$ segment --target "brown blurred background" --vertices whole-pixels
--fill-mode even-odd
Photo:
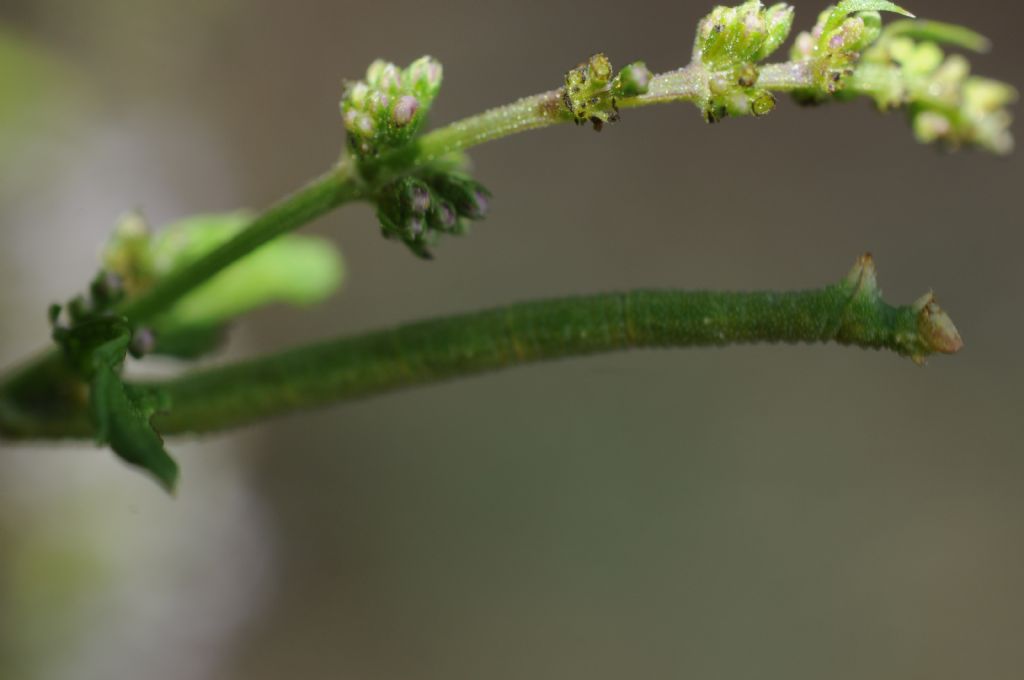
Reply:
[[[228,355],[246,355],[419,318],[538,297],[639,287],[798,288],[834,282],[865,249],[875,253],[887,298],[904,303],[933,287],[968,343],[956,358],[936,358],[925,370],[895,356],[830,346],[634,352],[525,368],[303,413],[238,432],[170,445],[184,467],[177,500],[91,445],[0,446],[0,677],[9,678],[608,678],[1019,678],[1024,672],[1024,529],[1020,248],[1021,155],[947,154],[915,144],[901,114],[879,115],[864,101],[815,111],[784,102],[771,117],[706,126],[690,105],[631,111],[600,135],[562,125],[474,149],[477,177],[495,192],[492,214],[465,239],[446,241],[428,264],[380,238],[370,208],[351,205],[307,228],[341,244],[349,269],[343,292],[315,311],[268,309],[238,324]],[[33,353],[47,337],[45,306],[82,288],[96,268],[96,253],[121,211],[139,206],[156,225],[190,213],[265,206],[331,164],[344,140],[337,109],[341,81],[380,56],[402,63],[429,52],[445,64],[445,85],[432,115],[436,125],[558,84],[563,71],[597,50],[621,64],[641,57],[658,72],[687,62],[694,28],[711,3],[300,2],[224,0],[0,0],[0,250],[0,367]],[[920,15],[969,25],[993,38],[995,50],[972,61],[977,71],[1021,85],[1023,11],[1005,2],[907,2]],[[812,25],[821,4],[799,2],[797,27]]]

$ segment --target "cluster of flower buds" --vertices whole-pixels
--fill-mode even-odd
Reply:
[[[759,0],[751,0],[735,7],[718,6],[699,23],[693,50],[693,61],[702,65],[707,73],[707,90],[697,102],[709,122],[715,122],[728,115],[765,115],[774,109],[775,99],[771,92],[757,87],[758,73],[756,64],[765,59],[781,46],[789,34],[793,19],[793,7],[780,3],[766,9]]]
[[[858,0],[845,0],[837,5],[829,7],[820,14],[817,22],[811,31],[798,34],[790,53],[791,60],[811,62],[815,83],[814,92],[801,93],[803,99],[813,100],[837,93],[845,86],[863,52],[879,38],[882,30],[882,21],[879,11],[889,11],[911,16],[908,12],[890,2]]]
[[[65,306],[54,304],[50,306],[48,313],[53,338],[69,357],[75,360],[84,375],[91,371],[87,354],[101,342],[111,324],[127,326],[125,322],[114,313],[114,307],[126,296],[122,279],[116,274],[101,269],[90,284],[88,297],[79,295],[71,299]],[[128,350],[134,357],[138,358],[152,352],[155,347],[155,336],[149,328],[138,328],[133,331]]]
[[[88,294],[75,296],[65,305],[53,304],[48,313],[53,328],[72,328],[92,319],[106,315],[127,296],[132,294],[139,279],[148,276],[148,267],[144,264],[142,255],[148,245],[149,231],[142,216],[135,212],[124,215],[118,222],[114,234],[103,255],[103,266],[90,283]]]
[[[113,276],[117,276],[121,282],[125,293],[130,296],[137,294],[151,286],[156,277],[156,269],[151,253],[152,232],[145,218],[138,212],[128,212],[119,219],[112,235],[101,254],[103,268]]]
[[[55,328],[64,326],[73,327],[91,318],[104,315],[123,299],[125,295],[122,279],[117,275],[107,271],[101,270],[90,283],[88,296],[78,295],[73,298],[65,305],[54,304],[49,307],[49,318],[51,325]],[[62,318],[62,314],[66,315],[66,323]]]
[[[88,352],[99,342],[109,326],[126,323],[116,315],[116,306],[132,293],[141,280],[149,276],[149,269],[142,254],[148,246],[149,231],[143,218],[137,213],[129,213],[119,220],[113,238],[104,253],[104,265],[90,283],[87,295],[77,295],[64,305],[54,304],[49,307],[49,318],[55,340],[69,357],[75,357],[83,363],[82,370],[87,373],[92,369],[88,365]],[[134,356],[139,357],[154,350],[155,339],[150,329],[140,328],[133,331],[129,351]]]
[[[1013,119],[1006,107],[1018,98],[1016,91],[1006,83],[970,74],[970,64],[963,56],[956,54],[947,56],[934,40],[915,41],[913,25],[894,25],[883,32],[883,36],[864,56],[863,61],[868,67],[889,69],[900,75],[887,81],[895,85],[874,91],[875,101],[881,109],[908,104],[914,132],[919,140],[926,143],[938,141],[954,148],[967,144],[975,144],[996,153],[1007,153],[1013,149],[1013,139],[1009,129]],[[923,35],[939,40],[946,39],[963,47],[984,49],[987,43],[981,36],[967,32],[960,27],[929,22]]]
[[[442,66],[436,59],[426,56],[415,61],[403,70],[391,63],[378,59],[369,66],[364,80],[347,83],[341,103],[341,112],[351,149],[361,157],[373,156],[387,149],[402,146],[414,137],[424,121],[431,105],[440,88],[442,79]]]
[[[603,54],[596,54],[567,73],[563,90],[563,103],[578,125],[590,122],[596,131],[600,131],[605,123],[616,122],[619,118],[617,99],[638,96],[647,92],[652,75],[642,61],[633,62],[625,67],[616,75],[609,59]]]
[[[431,259],[430,248],[435,245],[443,234],[462,235],[468,231],[467,220],[482,220],[487,211],[490,192],[480,184],[461,172],[448,170],[433,170],[416,175],[403,177],[383,187],[376,197],[377,215],[385,238],[402,240],[418,257]]]

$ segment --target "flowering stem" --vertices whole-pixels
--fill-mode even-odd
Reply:
[[[551,90],[469,117],[423,135],[418,142],[416,162],[427,163],[453,152],[465,150],[476,145],[526,131],[572,121],[573,117],[563,104],[562,90]],[[686,67],[653,76],[646,94],[618,99],[615,104],[620,108],[633,108],[656,104],[696,100],[705,84],[706,78],[704,69],[698,65],[692,64]]]
[[[129,301],[118,311],[134,323],[144,322],[165,310],[181,297],[236,260],[276,237],[301,226],[345,203],[369,197],[376,188],[415,167],[432,162],[445,155],[514,134],[573,120],[572,115],[563,107],[561,90],[553,90],[516,101],[452,123],[422,136],[415,143],[357,167],[349,156],[329,171],[278,203],[257,218],[234,238],[199,260],[163,279],[143,294]],[[708,74],[700,64],[693,65],[653,76],[646,94],[618,99],[616,105],[622,109],[698,99],[707,86]],[[789,91],[810,87],[814,81],[807,61],[795,61],[766,65],[761,68],[757,85],[769,90]],[[891,91],[903,77],[898,71],[865,63],[854,72],[848,92],[872,96],[879,91]]]
[[[638,291],[531,302],[464,315],[426,321],[289,351],[278,355],[196,372],[164,382],[136,384],[132,388],[158,394],[169,407],[153,419],[160,433],[205,432],[236,426],[297,409],[539,361],[639,348],[710,346],[762,342],[828,342],[894,351],[920,362],[932,352],[955,352],[962,344],[953,324],[929,294],[912,305],[894,307],[881,300],[870,256],[863,256],[842,282],[815,291],[781,292]],[[10,436],[89,436],[90,427],[80,400],[54,412],[53,399],[47,401],[48,413],[37,418],[23,412],[14,420],[0,407],[0,429]]]

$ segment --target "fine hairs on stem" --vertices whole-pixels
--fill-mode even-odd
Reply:
[[[159,434],[217,431],[296,409],[532,362],[632,348],[710,346],[757,342],[829,342],[892,351],[921,363],[932,353],[954,353],[963,345],[957,330],[930,293],[908,306],[892,306],[881,299],[870,255],[860,258],[847,278],[823,289],[793,292],[639,291],[540,301],[411,324],[152,382],[123,380],[125,358],[159,354],[193,358],[215,351],[234,317],[275,300],[311,305],[332,293],[342,275],[332,244],[289,233],[349,201],[371,202],[383,237],[402,242],[416,257],[431,258],[445,237],[463,235],[487,214],[490,192],[469,175],[464,152],[477,144],[562,122],[603,130],[637,107],[690,101],[709,124],[735,116],[768,116],[782,93],[810,105],[868,97],[882,110],[905,108],[917,139],[953,147],[973,146],[1003,155],[1012,149],[1007,106],[1017,97],[1010,85],[974,75],[961,54],[945,55],[940,43],[971,51],[986,51],[987,40],[964,27],[913,19],[909,12],[887,0],[845,0],[822,11],[813,27],[796,36],[786,61],[765,63],[787,41],[794,19],[793,7],[749,1],[734,7],[717,7],[698,24],[689,64],[656,75],[640,60],[615,70],[607,56],[597,53],[565,73],[560,86],[424,133],[422,129],[442,83],[442,64],[427,56],[403,69],[381,59],[370,65],[363,79],[346,83],[340,107],[348,144],[337,165],[261,214],[198,215],[153,234],[139,214],[119,221],[89,291],[49,310],[56,347],[0,379],[0,435],[21,438],[92,437],[172,491],[179,473]],[[883,12],[908,17],[883,25]]]

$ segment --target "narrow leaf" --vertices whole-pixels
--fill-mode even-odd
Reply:
[[[847,16],[857,12],[884,11],[891,12],[914,18],[914,14],[887,0],[841,0],[831,11],[824,25],[823,34],[828,33],[841,25]]]
[[[899,20],[888,25],[885,29],[885,37],[904,36],[919,40],[928,40],[948,44],[980,53],[987,52],[991,46],[988,38],[968,28],[958,25],[928,20]]]
[[[842,12],[844,16],[855,12],[868,11],[885,11],[892,12],[913,18],[913,14],[892,2],[885,0],[842,0],[836,7],[835,12]]]

